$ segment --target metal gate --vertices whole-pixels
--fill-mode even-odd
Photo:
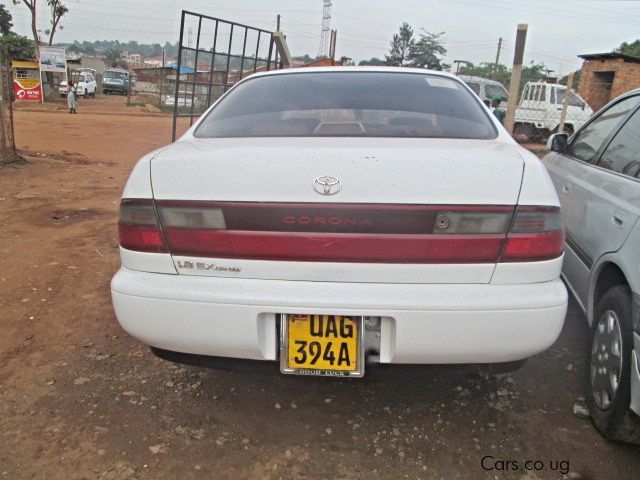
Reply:
[[[174,95],[172,141],[175,141],[178,118],[185,117],[189,118],[189,125],[234,84],[246,76],[258,71],[277,69],[282,67],[271,31],[192,12],[183,10],[181,16],[181,21],[177,62],[175,74],[175,91]]]

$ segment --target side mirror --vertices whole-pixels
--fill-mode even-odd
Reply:
[[[547,141],[546,146],[548,150],[556,152],[562,152],[566,149],[568,142],[568,138],[569,138],[568,134],[564,133],[556,133],[551,135]]]

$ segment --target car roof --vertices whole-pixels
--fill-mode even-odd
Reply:
[[[504,88],[503,84],[495,80],[489,79],[483,77],[466,75],[459,75],[460,79],[466,82],[470,81],[494,85],[503,87]]]
[[[455,79],[459,79],[455,75],[445,72],[418,68],[404,67],[376,66],[330,66],[326,67],[304,67],[272,70],[254,73],[251,77],[292,74],[303,74],[316,73],[337,72],[341,73],[348,72],[395,73],[402,73],[425,74],[433,75]]]

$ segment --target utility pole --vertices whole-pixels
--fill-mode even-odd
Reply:
[[[460,68],[460,64],[464,64],[467,65],[471,62],[464,60],[454,60],[454,62],[456,65],[456,75],[459,75]]]
[[[9,63],[9,57],[7,48],[0,49],[0,148],[0,163],[7,164],[19,160],[15,145],[12,104],[13,86],[11,81],[11,71]]]
[[[496,58],[494,66],[493,76],[494,80],[497,79],[497,74],[499,65],[499,61],[501,52],[502,44],[503,39],[500,36],[498,43]]]
[[[323,10],[322,19],[321,36],[318,54],[318,57],[327,57],[329,52],[330,36],[331,15],[332,1],[330,0],[323,0]]]
[[[276,32],[280,32],[281,26],[281,18],[280,14],[277,14],[276,27]],[[279,62],[279,55],[278,50],[276,47],[275,58],[275,62],[276,68],[278,68]]]
[[[332,61],[332,65],[335,64],[335,50],[336,46],[337,30],[331,30],[330,45],[329,53],[329,57]]]
[[[560,122],[558,128],[558,133],[563,133],[564,129],[567,111],[568,107],[569,97],[572,91],[573,82],[574,76],[574,72],[569,72],[567,82],[567,87],[564,94],[562,112],[561,111]]]
[[[514,58],[509,90],[509,99],[505,116],[504,125],[508,132],[512,134],[515,121],[515,112],[518,101],[520,86],[522,66],[525,45],[528,28],[528,24],[518,24],[515,45]]]

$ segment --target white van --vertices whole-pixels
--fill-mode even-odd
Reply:
[[[459,78],[467,84],[480,98],[484,103],[488,105],[493,97],[499,96],[502,100],[499,108],[506,110],[508,98],[508,93],[504,86],[499,82],[481,77],[465,75],[459,75]]]
[[[540,82],[528,82],[523,90],[518,107],[516,108],[514,133],[526,134],[531,139],[545,140],[550,134],[558,131],[564,99],[567,87],[563,85]],[[569,95],[567,111],[565,121],[564,132],[570,135],[579,129],[592,115],[593,111],[579,95],[572,91]]]

